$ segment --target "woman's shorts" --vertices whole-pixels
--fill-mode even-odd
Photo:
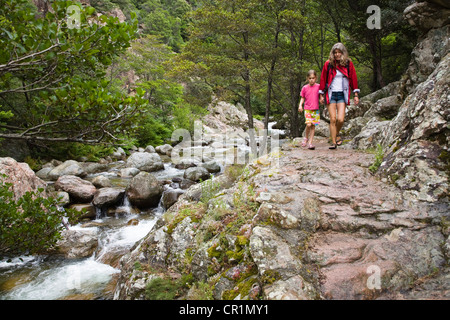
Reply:
[[[345,101],[344,92],[332,92],[332,94],[330,100],[330,104],[335,103],[345,103]]]
[[[319,110],[304,110],[305,112],[305,122],[306,124],[311,123],[315,125],[318,125],[320,122],[320,114]]]

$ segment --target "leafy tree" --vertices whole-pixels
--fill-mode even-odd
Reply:
[[[368,1],[347,1],[350,10],[348,11],[347,18],[350,22],[346,30],[350,36],[348,45],[357,58],[372,71],[371,90],[374,91],[382,87],[391,81],[398,79],[407,67],[410,59],[410,53],[416,41],[417,37],[414,31],[403,18],[402,12],[411,1],[405,0],[390,1],[384,0]],[[380,7],[381,11],[381,29],[368,29],[366,21],[369,16],[366,12],[369,5],[376,5]],[[384,74],[388,75],[387,80]]]
[[[116,18],[103,15],[97,17],[94,7],[84,7],[70,1],[54,1],[51,9],[44,15],[36,15],[36,11],[30,10],[28,0],[0,0],[0,96],[3,114],[13,114],[5,124],[0,124],[0,138],[20,139],[32,142],[53,142],[57,141],[91,143],[98,143],[102,141],[117,141],[121,132],[133,126],[133,118],[146,103],[140,92],[133,96],[114,95],[109,89],[109,81],[104,79],[105,70],[111,63],[112,59],[130,45],[130,41],[136,36],[137,22],[134,18],[130,23],[119,23]],[[73,22],[80,22],[77,27]]]
[[[141,145],[158,145],[171,138],[172,130],[178,128],[193,129],[193,121],[198,113],[202,113],[201,109],[184,101],[183,87],[172,80],[167,76],[168,63],[174,54],[167,45],[161,43],[157,36],[149,35],[144,35],[139,39],[133,42],[126,54],[116,59],[112,65],[109,73],[115,89],[119,91],[126,87],[127,91],[123,94],[132,94],[137,90],[141,90],[147,102],[146,110],[136,122],[136,133],[137,142]]]

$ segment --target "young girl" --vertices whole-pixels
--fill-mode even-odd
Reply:
[[[305,116],[306,130],[305,137],[302,143],[302,147],[308,146],[308,149],[313,150],[316,148],[312,143],[315,132],[315,126],[319,124],[320,120],[319,105],[319,84],[316,84],[317,76],[315,70],[310,70],[307,75],[308,84],[304,86],[301,91],[301,99],[299,107],[299,111],[302,112],[303,110],[302,106],[305,102]]]

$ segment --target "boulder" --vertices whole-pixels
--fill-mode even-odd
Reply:
[[[201,166],[205,168],[211,173],[217,173],[221,171],[221,166],[214,160],[212,160],[201,164]]]
[[[160,199],[163,192],[163,188],[157,179],[151,174],[147,172],[141,172],[132,179],[126,190],[126,194],[129,199],[130,203],[140,208],[156,207],[158,204]]]
[[[100,176],[97,176],[92,179],[92,183],[98,188],[103,188],[110,187],[112,186],[111,182],[107,177],[103,175],[98,175]]]
[[[162,196],[162,204],[165,210],[171,207],[178,199],[184,192],[183,190],[179,189],[169,189],[164,192]]]
[[[87,174],[93,174],[103,172],[108,170],[108,166],[106,163],[88,162],[82,162],[84,163],[80,163],[80,165],[86,173]]]
[[[55,184],[55,189],[64,191],[68,193],[73,201],[76,202],[86,203],[91,201],[93,199],[94,195],[97,190],[95,186],[91,182],[84,180],[79,177],[71,175],[66,175],[59,177]]]
[[[140,171],[139,169],[135,168],[124,168],[120,170],[120,176],[124,178],[129,177],[133,177],[137,175]]]
[[[148,145],[144,150],[144,152],[153,153],[157,152],[156,151],[154,147],[150,145]]]
[[[168,144],[163,144],[165,145],[157,146],[155,149],[156,152],[163,155],[167,155],[170,156],[171,152],[172,152],[173,148],[172,146]]]
[[[203,181],[208,179],[210,178],[210,174],[208,170],[206,168],[202,167],[194,167],[186,169],[186,170],[184,174],[184,178],[187,179],[198,182],[201,180]]]
[[[382,119],[386,120],[387,119],[392,119],[397,115],[399,107],[401,106],[402,102],[399,95],[393,95],[388,97],[380,99],[375,103],[371,107],[364,115],[364,117],[376,117],[381,120]]]
[[[372,149],[376,148],[378,143],[379,143],[385,132],[386,128],[389,124],[389,121],[379,121],[374,117],[368,121],[366,125],[362,129],[361,127],[360,133],[355,136],[352,140],[350,144],[351,147],[356,149],[365,150],[370,148]]]
[[[85,258],[90,256],[94,253],[98,246],[98,236],[96,228],[88,228],[84,229],[75,229],[65,230],[61,232],[62,238],[57,243],[58,251],[63,254],[65,257],[70,259]]]
[[[127,167],[131,167],[136,168],[142,171],[152,172],[164,169],[163,163],[160,157],[157,153],[135,152],[128,158],[126,163]]]
[[[115,188],[111,188],[107,187],[109,188],[102,188],[98,190],[96,192],[92,201],[93,205],[100,208],[112,206],[117,204],[121,202],[125,193],[124,189]]]
[[[57,180],[59,177],[67,175],[75,176],[83,178],[87,175],[86,171],[83,168],[77,161],[73,160],[68,160],[63,163],[62,164],[57,166],[51,170],[48,174],[49,179],[53,180]]]
[[[81,219],[79,220],[86,219],[95,219],[97,216],[97,211],[95,207],[95,206],[90,203],[86,204],[73,204],[69,206],[69,209],[74,209],[80,212],[83,212],[84,210],[85,214],[79,218]]]
[[[182,179],[182,181],[178,184],[180,184],[180,188],[184,190],[185,190],[191,187],[191,186],[196,184],[196,182],[188,179]]]
[[[438,28],[442,26],[450,23],[450,9],[447,4],[447,8],[444,8],[440,2],[439,4],[433,3],[429,3],[432,1],[425,1],[423,2],[416,2],[407,7],[404,11],[404,16],[407,21],[411,25],[416,27],[423,32],[427,31],[434,28]]]
[[[0,181],[1,180],[7,183],[12,183],[11,191],[14,193],[14,197],[16,200],[20,198],[27,192],[37,192],[39,188],[46,189],[46,183],[37,176],[27,163],[20,163],[12,158],[6,157],[8,158],[0,158],[0,174],[6,175],[6,178],[0,177]]]
[[[50,180],[50,179],[48,175],[53,169],[55,167],[43,167],[43,168],[36,172],[36,176],[40,178],[41,179],[46,180]]]
[[[195,167],[199,165],[200,165],[200,161],[194,159],[188,158],[186,159],[182,159],[175,164],[175,168],[180,169],[186,169],[191,167]]]
[[[59,199],[59,205],[61,206],[65,206],[69,204],[70,202],[70,196],[67,192],[63,191],[58,191],[60,192],[56,192],[55,198]]]
[[[116,151],[115,150],[111,156],[113,159],[119,160],[123,160],[126,159],[126,154],[124,150],[120,147],[118,147]]]

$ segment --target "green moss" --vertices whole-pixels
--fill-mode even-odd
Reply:
[[[400,177],[401,176],[397,174],[393,174],[391,177],[391,181],[394,185],[396,182]]]
[[[280,279],[281,279],[281,276],[279,272],[274,270],[265,270],[262,276],[261,277],[261,281],[265,284],[271,284]]]
[[[178,224],[182,221],[187,217],[190,217],[192,222],[199,222],[200,220],[203,216],[206,211],[206,205],[202,203],[197,203],[195,204],[190,204],[184,207],[179,209],[175,216],[171,219],[167,226],[166,232],[170,234],[171,234]]]
[[[189,287],[193,282],[193,278],[192,274],[185,274],[179,280],[168,279],[157,277],[148,282],[146,289],[146,298],[150,300],[172,300],[180,296],[186,292]]]
[[[245,246],[249,243],[249,239],[247,237],[243,236],[237,236],[235,243],[235,245],[242,246],[240,247]]]
[[[244,251],[242,250],[238,251],[234,251],[228,250],[230,251],[226,251],[226,254],[229,260],[233,260],[239,262],[241,261],[244,255]]]
[[[218,245],[220,244],[216,243],[214,245],[207,249],[208,257],[212,258],[214,257],[218,258],[222,256],[223,252],[216,249],[220,246]]]
[[[259,282],[258,281],[256,276],[250,276],[239,282],[233,289],[224,291],[222,295],[223,300],[234,300],[239,294],[241,298],[243,298],[248,295],[249,295],[250,291],[255,283]]]

